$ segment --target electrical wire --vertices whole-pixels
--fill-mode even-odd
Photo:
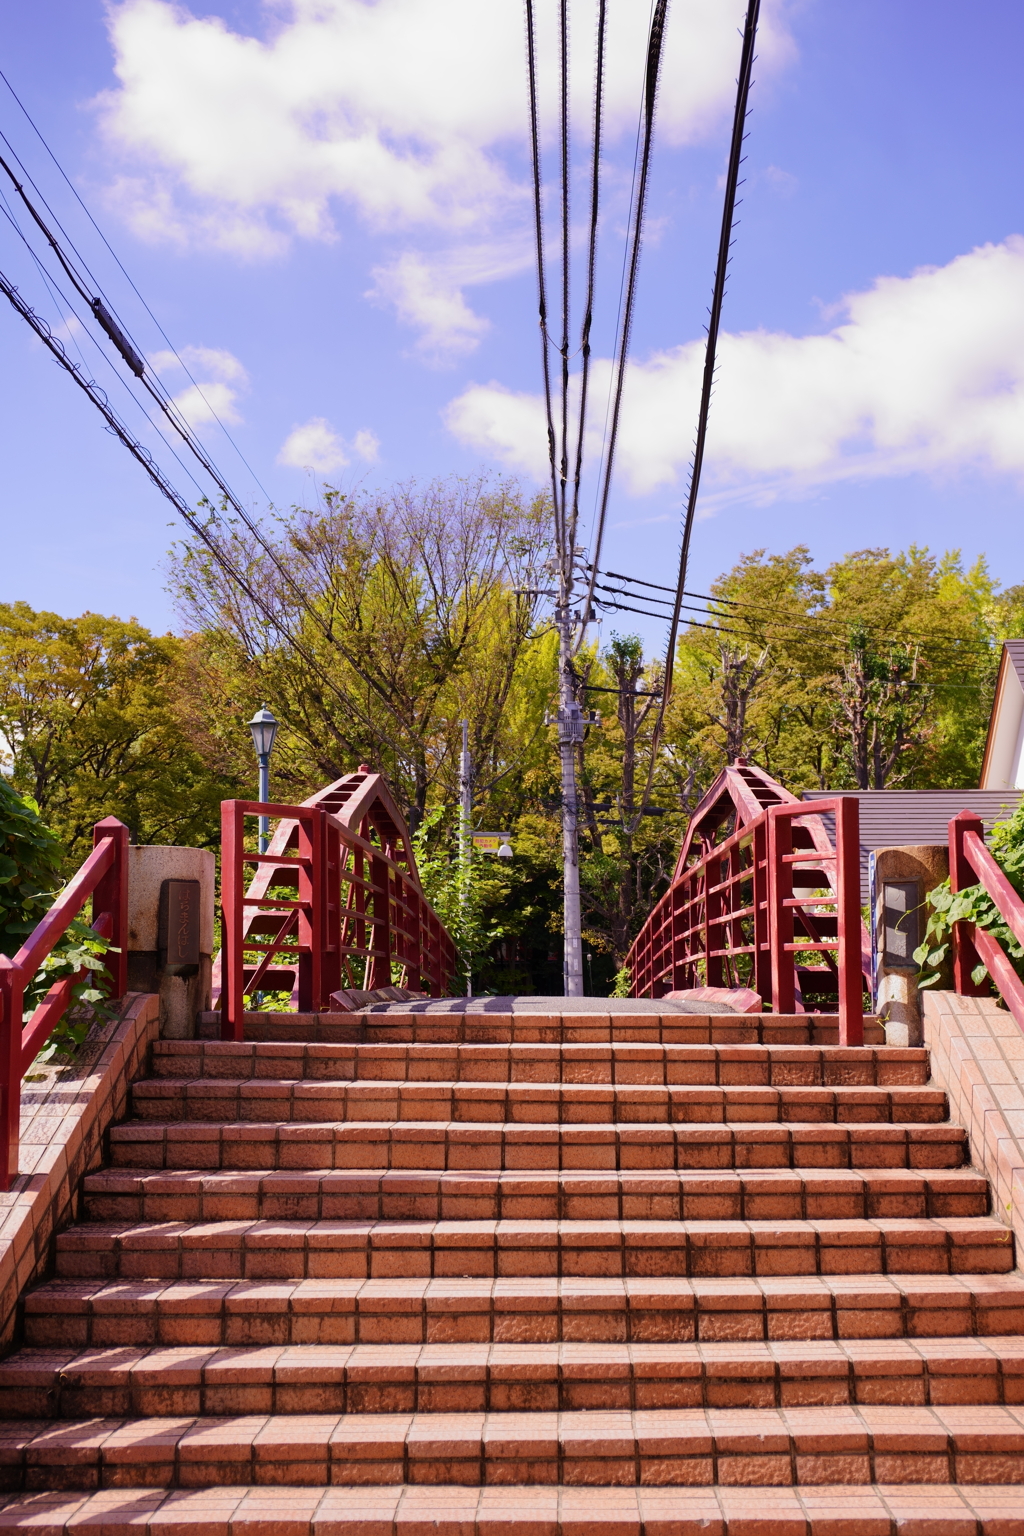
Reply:
[[[720,603],[753,612],[754,618],[747,618],[744,612],[726,616],[752,625],[763,615],[765,624],[775,629],[787,628],[822,643],[834,640],[848,643],[848,625],[828,631],[813,626],[835,626],[838,621],[826,614],[809,614],[799,618],[779,617],[775,606],[766,603],[756,604],[688,590],[683,595],[708,603]],[[987,644],[982,638],[944,636],[914,632],[899,632],[879,638],[902,641],[916,641],[933,645],[937,640],[947,645],[975,644],[985,648]],[[611,571],[599,572],[633,586],[640,586],[657,591],[672,592],[673,588]],[[630,592],[621,594],[669,607],[668,600]],[[601,590],[619,591],[598,582],[596,586]],[[700,612],[690,604],[682,603],[680,608]]]
[[[611,419],[601,485],[601,493],[592,552],[592,564],[598,566],[602,547],[616,451],[627,362],[635,307],[637,280],[650,171],[657,93],[660,76],[668,0],[657,0],[649,33],[643,97],[643,138],[630,244],[629,266],[619,346],[614,366],[614,383]],[[582,609],[582,618],[576,646],[577,653],[584,641],[594,590],[592,575]]]
[[[155,402],[176,432],[210,476],[224,497],[276,568],[299,606],[322,632],[329,643],[336,646],[365,684],[386,704],[390,703],[389,691],[368,672],[358,658],[345,647],[283,563],[262,530],[233,492],[163,385],[154,381],[147,369],[139,375],[139,382]],[[78,290],[87,301],[97,318],[95,303],[74,273],[56,238],[36,209],[6,162],[0,156],[0,166],[9,176],[26,206]],[[108,313],[104,328],[124,357],[125,353],[111,332],[121,330],[116,317]]]
[[[561,521],[558,491],[558,462],[553,413],[550,367],[547,303],[544,250],[541,165],[537,93],[535,36],[533,0],[525,0],[530,124],[539,323],[542,346],[542,366],[556,542],[561,568],[564,570],[565,531]]]
[[[586,296],[581,331],[581,357],[580,392],[572,503],[568,540],[569,548],[575,553],[584,448],[591,352],[591,337],[596,275],[596,253],[599,222],[600,172],[604,75],[604,59],[607,17],[607,0],[599,0],[595,73],[594,115]]]
[[[349,711],[362,715],[351,698],[337,686],[291,629],[251,585],[224,552],[207,527],[167,478],[149,452],[135,437],[110,404],[104,392],[75,364],[49,326],[22,298],[16,286],[0,270],[0,289],[62,367],[66,370],[103,416],[109,430],[142,466],[153,482],[205,546],[228,578],[246,596],[263,618],[327,685]],[[396,744],[388,740],[388,745],[397,750]],[[364,724],[369,723],[368,717],[361,716]]]
[[[6,75],[0,70],[0,77],[48,156],[147,314],[188,379],[268,503],[271,498],[256,473],[189,369],[112,246]],[[108,297],[86,262],[5,135],[0,131],[0,136],[16,160],[25,177],[56,224],[98,293],[109,303]]]
[[[667,702],[671,694],[675,647],[679,624],[679,611],[685,586],[690,545],[703,464],[717,347],[733,231],[737,195],[760,5],[760,0],[748,0],[741,56],[717,260],[709,320],[698,420],[683,527],[677,583],[676,606],[671,620],[665,664],[664,697],[655,731],[656,742]]]
[[[571,573],[575,553],[572,539],[566,535],[567,518],[569,383],[570,274],[570,138],[569,113],[568,10],[568,0],[560,0],[560,115],[562,260],[561,275],[562,301],[561,364],[561,448],[559,458],[560,518],[565,546],[562,551],[563,565],[567,578]]]

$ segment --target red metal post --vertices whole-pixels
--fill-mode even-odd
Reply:
[[[24,976],[9,956],[0,955],[0,1189],[6,1192],[18,1174],[20,1139],[20,1099],[22,1076],[22,1023]]]
[[[328,813],[321,818],[324,841],[322,895],[322,918],[323,940],[321,985],[322,989],[322,1009],[329,1009],[331,993],[342,986],[342,958],[341,954],[342,934],[341,904],[342,870],[344,854],[338,825]]]
[[[321,963],[320,947],[322,936],[320,902],[323,884],[320,874],[324,839],[318,824],[322,812],[315,810],[298,819],[297,836],[297,852],[301,861],[297,868],[298,882],[297,893],[300,904],[298,916],[298,1011],[303,1012],[319,1011],[319,988]]]
[[[772,974],[768,882],[768,833],[766,820],[763,816],[755,826],[751,848],[752,872],[753,933],[754,957],[751,985],[760,995],[764,1003],[770,1003],[772,995]]]
[[[836,889],[839,1042],[840,1046],[860,1046],[864,1044],[863,983],[861,963],[861,941],[859,803],[857,795],[838,798],[835,811]]]
[[[108,838],[114,843],[114,860],[95,888],[92,901],[93,923],[104,912],[110,917],[110,939],[117,952],[110,952],[104,963],[111,981],[111,998],[122,999],[127,991],[128,947],[128,885],[129,835],[128,828],[112,815],[95,824],[93,842],[95,847]]]
[[[723,893],[712,888],[722,883],[722,858],[715,856],[706,861],[704,878],[705,900],[704,935],[706,986],[722,987],[726,984],[721,956],[714,956],[712,951],[723,947],[723,925],[721,919],[724,908]]]
[[[244,1025],[244,957],[243,924],[244,874],[241,855],[244,850],[242,801],[223,801],[221,809],[222,838],[221,843],[222,938],[223,961],[222,972],[222,1039],[242,1041]]]
[[[974,813],[964,810],[948,822],[950,880],[951,890],[955,893],[977,883],[978,877],[972,866],[965,845],[965,838],[970,831],[983,840],[984,831],[981,819]],[[972,996],[988,995],[989,988],[986,982],[978,983],[973,980],[971,973],[981,962],[974,940],[974,924],[956,923],[953,930],[954,988],[959,995]]]
[[[372,991],[391,985],[390,960],[391,956],[390,927],[390,869],[385,858],[378,855],[370,858],[370,881],[373,888],[373,916],[369,926],[372,937],[372,947],[376,952],[371,958],[367,988]]]
[[[793,942],[794,927],[792,909],[783,904],[792,896],[792,865],[784,862],[785,855],[792,852],[792,825],[788,816],[777,814],[783,807],[773,807],[768,810],[768,902],[773,1011],[777,1014],[791,1014],[796,1011],[794,954],[785,947]]]

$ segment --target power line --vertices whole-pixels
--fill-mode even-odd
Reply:
[[[557,550],[562,561],[565,541],[559,508],[557,456],[551,388],[543,226],[542,187],[536,72],[536,53],[533,0],[525,0],[527,41],[529,105],[538,299],[539,324],[542,346],[542,366],[554,516]]]
[[[676,606],[671,619],[665,667],[665,698],[660,714],[663,719],[665,705],[671,693],[675,646],[679,623],[679,607],[685,587],[690,544],[703,463],[719,333],[732,238],[758,21],[761,0],[748,0],[735,107],[717,260],[707,335],[706,351],[697,427],[683,527],[677,583]]]
[[[0,270],[0,290],[103,416],[109,430],[142,466],[153,482],[210,552],[213,558],[234,585],[246,596],[263,618],[326,683],[330,689],[349,710],[357,710],[353,700],[336,685],[315,658],[227,557],[206,526],[163,473],[150,453],[135,437],[114,410],[105,394],[68,356],[61,342],[54,336],[50,327],[22,298],[16,286]]]
[[[575,552],[585,434],[591,352],[590,338],[592,325],[596,275],[596,251],[599,220],[600,168],[607,0],[599,0],[595,73],[594,112],[586,296],[581,331],[581,354],[580,391],[572,505],[568,539],[569,547]]]
[[[156,328],[167,347],[172,353],[186,377],[195,389],[245,468],[269,504],[271,499],[263,484],[181,356],[115,251],[6,75],[0,69],[0,77],[51,161]],[[103,287],[91,272],[86,262],[5,135],[0,136],[11,152],[29,183],[56,224],[98,293],[106,298]]]
[[[643,140],[631,238],[628,277],[616,366],[611,419],[591,562],[596,567],[600,562],[618,436],[625,377],[632,327],[653,141],[654,122],[668,0],[657,0],[649,33],[643,96]],[[594,587],[592,574],[583,606],[583,616],[577,648],[582,645]]]

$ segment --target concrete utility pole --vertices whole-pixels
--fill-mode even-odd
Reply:
[[[468,915],[469,885],[471,874],[472,846],[472,766],[468,743],[469,721],[464,719],[461,723],[462,735],[462,749],[460,759],[460,861],[462,881],[461,901],[464,919]],[[471,965],[467,965],[467,996],[472,996],[472,984]]]
[[[573,573],[571,565],[560,573],[558,602],[554,613],[559,636],[559,704],[557,722],[561,765],[563,870],[564,889],[563,908],[564,943],[563,988],[565,997],[584,996],[579,866],[578,802],[576,768],[576,748],[583,740],[586,725],[597,722],[597,716],[581,709],[576,697],[573,657],[573,635],[579,616],[572,612]]]

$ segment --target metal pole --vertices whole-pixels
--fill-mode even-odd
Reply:
[[[259,772],[259,801],[264,804],[269,802],[269,754],[260,754],[258,758]],[[269,816],[259,816],[259,853],[266,853],[269,845],[270,837],[269,833],[270,825]]]
[[[577,787],[575,747],[583,738],[584,723],[583,715],[575,696],[572,656],[573,621],[570,607],[572,592],[572,576],[562,572],[560,603],[555,615],[559,631],[559,691],[558,734],[561,764],[562,809],[562,831],[564,882],[563,914],[564,934],[563,987],[566,998],[584,996],[582,957]]]
[[[472,840],[472,766],[468,743],[469,721],[464,719],[461,723],[462,735],[462,748],[460,760],[460,842],[459,854],[462,880],[461,902],[464,921],[468,915],[471,872]],[[466,979],[466,997],[472,997],[472,957],[467,954]]]

